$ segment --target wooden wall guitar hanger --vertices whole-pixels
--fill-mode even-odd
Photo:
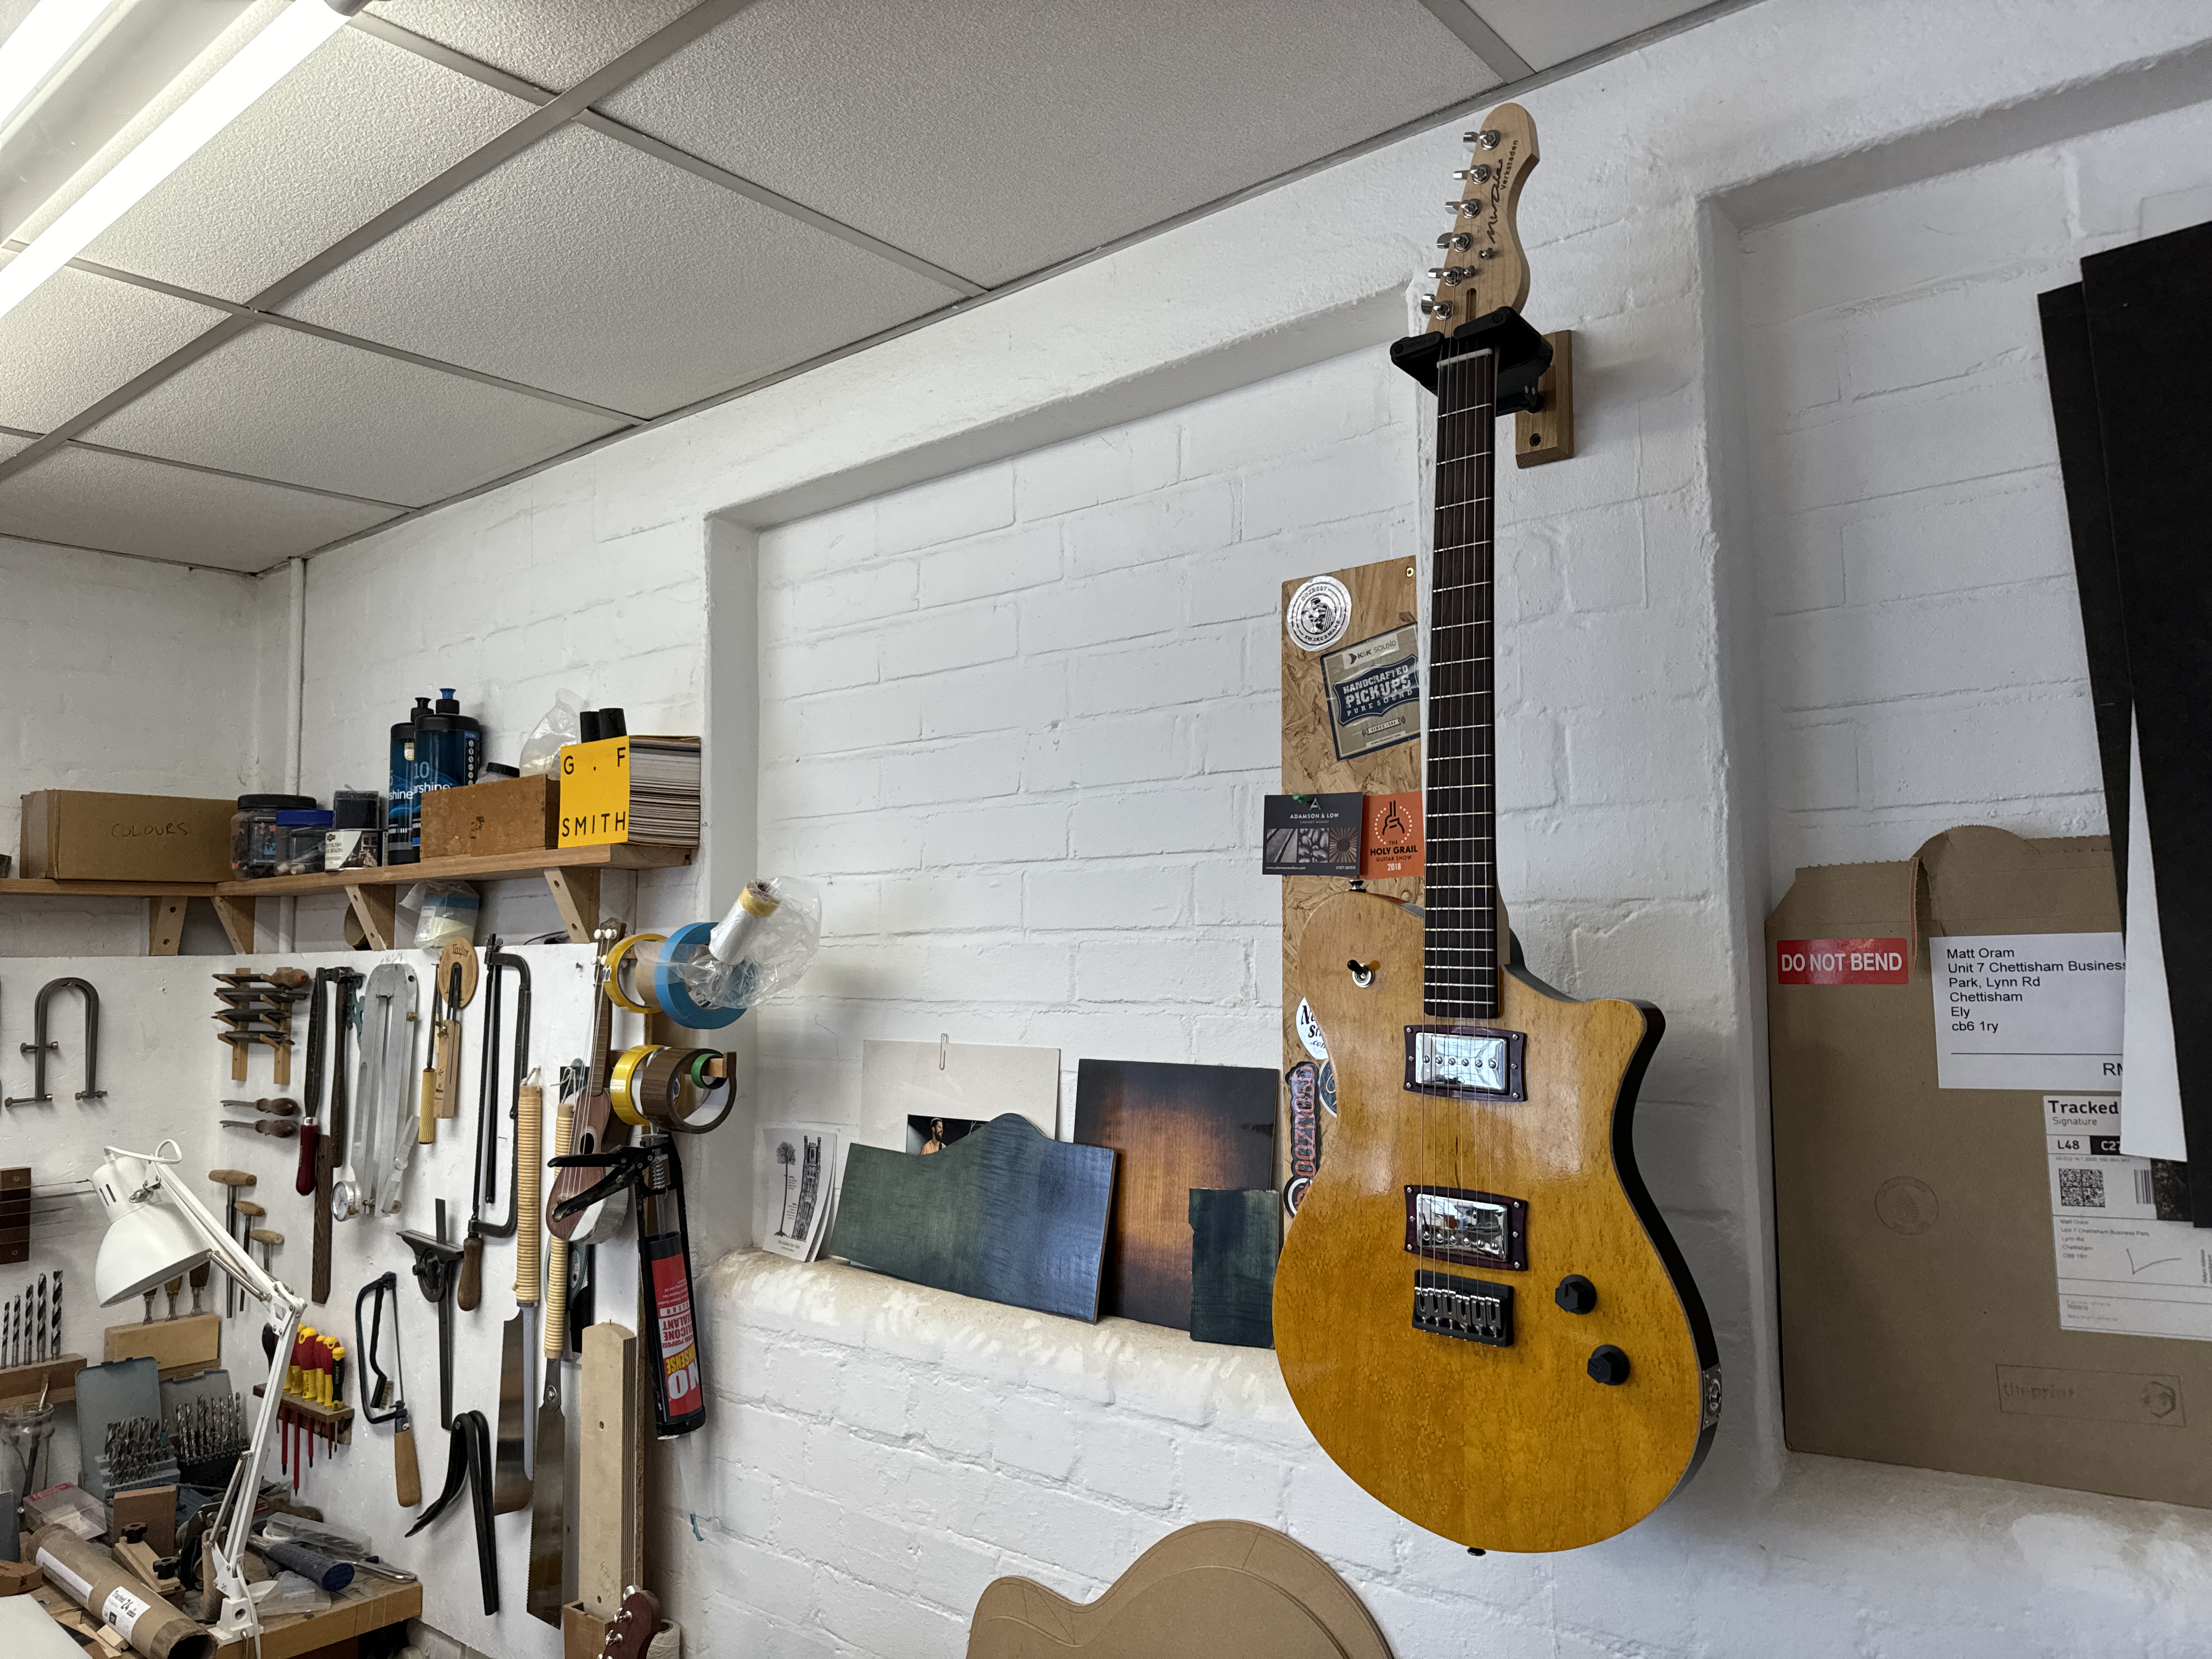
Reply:
[[[1419,907],[1346,890],[1314,909],[1297,943],[1298,975],[1336,1071],[1339,1121],[1284,1245],[1273,1303],[1276,1348],[1293,1401],[1323,1449],[1369,1493],[1420,1526],[1477,1550],[1553,1551],[1597,1542],[1639,1522],[1689,1478],[1708,1449],[1721,1409],[1718,1354],[1695,1285],[1637,1170],[1630,1126],[1638,1086],[1664,1025],[1657,1008],[1638,1001],[1572,1001],[1530,975],[1504,920],[1496,862],[1495,516],[1497,416],[1534,404],[1554,349],[1518,314],[1530,282],[1514,214],[1538,149],[1529,115],[1506,103],[1478,130],[1424,332],[1392,346],[1393,360],[1437,396],[1437,436],[1425,749],[1426,864]]]

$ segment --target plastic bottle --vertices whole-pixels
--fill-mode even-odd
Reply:
[[[453,688],[442,688],[434,712],[452,724],[446,727],[447,736],[434,758],[443,787],[460,787],[477,781],[483,763],[483,735],[481,723],[472,716],[463,714]]]
[[[418,827],[415,805],[417,784],[414,749],[417,720],[429,712],[429,698],[417,696],[412,717],[391,727],[390,762],[386,809],[384,863],[402,864],[418,860]]]

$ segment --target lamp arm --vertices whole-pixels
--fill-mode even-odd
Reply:
[[[282,1313],[282,1321],[252,1440],[232,1477],[210,1535],[216,1541],[212,1577],[224,1601],[217,1628],[218,1639],[226,1643],[259,1634],[260,1622],[241,1561],[251,1539],[259,1488],[259,1475],[281,1408],[293,1347],[306,1303],[278,1281],[267,1280],[270,1293],[266,1298]]]

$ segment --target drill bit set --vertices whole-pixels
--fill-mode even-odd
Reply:
[[[40,1277],[8,1301],[0,1315],[0,1370],[46,1364],[61,1358],[62,1273],[58,1270]]]
[[[216,1490],[227,1485],[236,1461],[248,1445],[251,1433],[242,1401],[236,1394],[210,1394],[174,1401],[168,1410],[167,1424],[172,1452],[185,1483]]]
[[[98,1463],[109,1493],[143,1486],[173,1486],[179,1481],[179,1468],[160,1419],[149,1415],[112,1421],[107,1425]]]

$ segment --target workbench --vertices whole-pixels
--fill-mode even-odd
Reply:
[[[333,1596],[331,1607],[317,1613],[275,1615],[265,1622],[260,1642],[260,1659],[353,1659],[360,1637],[421,1614],[422,1599],[420,1582],[400,1583],[359,1574],[352,1584]],[[59,1589],[50,1583],[29,1593],[50,1613],[64,1607],[82,1617],[88,1617]],[[233,1643],[218,1650],[219,1654],[244,1656],[251,1644]]]

